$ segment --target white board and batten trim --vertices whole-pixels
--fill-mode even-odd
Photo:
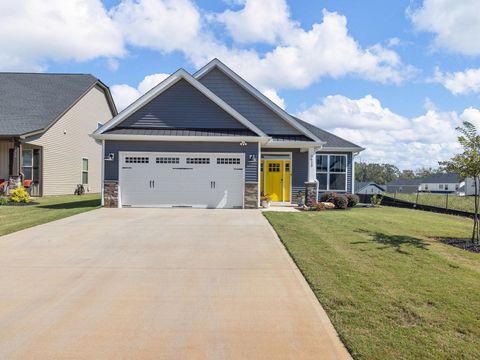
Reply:
[[[121,151],[119,155],[119,207],[127,206],[144,207],[187,207],[210,208],[245,208],[245,154],[239,153],[140,152]]]

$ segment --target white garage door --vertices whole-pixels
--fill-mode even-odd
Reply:
[[[154,207],[178,207],[182,206],[191,207],[218,208],[243,208],[244,195],[244,167],[245,161],[244,154],[226,153],[170,153],[134,152],[130,153],[121,152],[120,157],[120,170],[119,177],[121,206]]]

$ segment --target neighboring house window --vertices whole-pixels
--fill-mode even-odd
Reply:
[[[459,184],[456,184],[455,186],[455,190],[458,190],[459,188]]]
[[[428,189],[428,184],[425,184],[425,190],[427,190],[428,192],[429,187]]]
[[[24,175],[24,179],[27,180],[33,180],[33,149],[24,149],[22,152],[23,163],[22,164],[22,172]]]
[[[89,168],[88,159],[86,158],[82,158],[82,183],[83,185],[87,185],[88,183],[88,166]]]
[[[449,188],[448,184],[445,184],[445,190],[449,190]]]
[[[319,183],[319,191],[346,191],[347,173],[347,155],[321,155],[317,155],[317,179]]]
[[[443,187],[443,184],[439,184],[439,189],[443,189],[444,185]]]

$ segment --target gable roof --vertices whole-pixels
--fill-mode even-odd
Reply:
[[[153,88],[131,104],[115,117],[94,132],[93,137],[98,139],[103,138],[102,134],[104,134],[118,126],[125,120],[148,104],[161,94],[166,91],[181,80],[184,80],[231,116],[241,124],[254,133],[257,137],[267,138],[267,135],[265,134],[253,124],[220,98],[199,82],[183,69],[179,69],[174,73]]]
[[[254,87],[219,60],[215,58],[194,74],[194,77],[198,80],[214,69],[219,69],[249,93],[259,100],[262,104],[271,110],[290,125],[314,141],[323,144],[323,139],[318,138],[315,134],[298,122],[289,114],[264,95]]]
[[[63,74],[41,73],[0,73],[0,136],[16,136],[45,131],[94,86],[99,85],[106,91],[106,95],[113,114],[116,114],[116,109],[107,87],[91,74]]]
[[[361,151],[365,149],[353,143],[331,133],[317,127],[309,123],[298,118],[294,117],[296,120],[322,140],[326,142],[321,151],[335,150],[340,151],[340,149],[352,151]]]
[[[422,182],[422,180],[420,179],[402,179],[400,178],[387,183],[387,186],[419,186]]]
[[[364,188],[370,185],[377,187],[379,190],[384,191],[385,191],[385,187],[384,185],[380,185],[374,182],[361,182],[355,181],[355,191],[360,191]]]

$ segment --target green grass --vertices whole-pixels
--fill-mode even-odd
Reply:
[[[438,242],[433,237],[469,237],[472,221],[464,218],[405,209],[382,207],[378,208],[356,208],[350,211],[332,211],[291,213],[269,212],[264,213],[279,235],[282,241],[307,280],[332,321],[340,336],[353,356],[358,359],[480,359],[480,255],[464,251]]]
[[[69,195],[63,196],[47,196],[39,198],[32,198],[33,202],[38,204],[22,206],[0,206],[0,236],[41,224],[67,217],[94,209],[100,206],[100,194],[89,194],[82,196]]]
[[[460,196],[448,194],[448,208],[451,209],[466,211],[470,212],[474,212],[474,196]],[[421,204],[435,206],[443,208],[446,208],[447,204],[447,194],[441,194],[419,193],[418,200],[418,204]],[[392,193],[386,193],[384,194],[391,197],[395,197],[400,200],[403,200],[415,203],[417,199],[417,194],[405,194],[397,193],[396,195]]]

